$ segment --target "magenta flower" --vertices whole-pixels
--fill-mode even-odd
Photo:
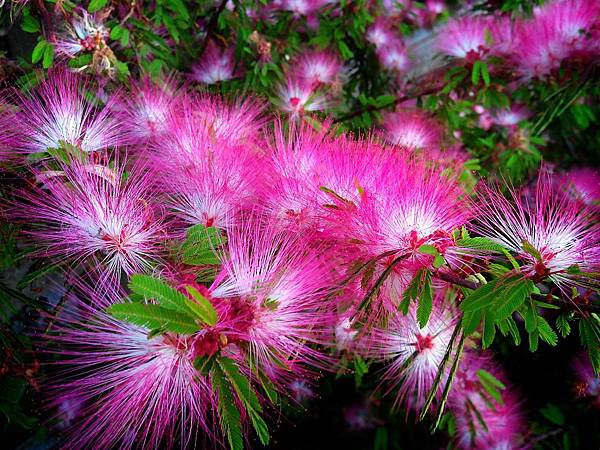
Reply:
[[[438,150],[441,143],[442,133],[442,127],[434,120],[426,116],[422,111],[416,110],[404,110],[386,114],[385,113],[383,125],[386,134],[386,138],[393,144],[398,145],[410,150]]]
[[[355,210],[347,210],[343,218],[345,225],[342,231],[346,238],[359,243],[367,254],[374,257],[391,251],[399,256],[411,256],[422,244],[433,245],[443,254],[452,243],[451,234],[455,229],[465,225],[471,214],[467,202],[460,199],[463,191],[456,180],[442,175],[438,169],[428,167],[426,163],[421,161],[408,161],[405,156],[399,154],[396,161],[388,163],[386,172],[381,173],[377,185],[373,191],[365,188],[363,198]]]
[[[267,209],[271,216],[286,227],[312,228],[330,234],[325,228],[339,228],[334,224],[330,227],[329,221],[333,219],[332,212],[337,207],[335,203],[341,198],[345,199],[344,206],[359,202],[362,197],[362,190],[372,190],[381,175],[384,162],[392,152],[371,140],[353,140],[345,136],[334,136],[326,126],[318,133],[307,125],[299,125],[290,131],[289,136],[284,133],[281,127],[276,127],[275,140],[269,151],[272,166],[267,172],[268,178],[264,184],[266,190],[261,194],[263,207]]]
[[[171,448],[177,445],[193,446],[200,429],[214,436],[213,422],[216,409],[216,400],[208,380],[194,368],[195,348],[191,339],[170,334],[148,337],[149,329],[120,322],[103,311],[90,307],[89,303],[106,305],[118,302],[124,295],[108,285],[100,294],[92,292],[92,288],[81,288],[80,298],[70,298],[69,303],[74,313],[56,318],[51,339],[45,340],[49,351],[60,358],[58,372],[54,374],[49,387],[53,404],[59,406],[67,404],[77,405],[70,418],[70,424],[62,437],[61,448],[71,449],[92,448],[134,448],[141,443],[150,448]]]
[[[396,71],[400,73],[406,73],[412,64],[409,58],[408,52],[403,42],[399,38],[394,38],[387,43],[378,47],[376,52],[380,62],[386,69]]]
[[[218,154],[221,148],[234,145],[246,145],[260,141],[260,134],[264,121],[262,117],[263,105],[257,101],[251,98],[245,100],[228,103],[217,97],[204,96],[190,97],[184,96],[178,104],[177,113],[169,116],[166,127],[167,131],[161,138],[151,143],[148,154],[163,169],[168,171],[169,176],[176,174],[183,169],[198,166],[202,167],[202,163],[210,153]]]
[[[374,44],[377,49],[393,43],[397,38],[395,34],[392,30],[390,25],[388,21],[380,17],[375,19],[375,23],[368,28],[366,34],[366,39],[373,44]]]
[[[515,393],[508,388],[500,390],[502,402],[495,401],[482,385],[479,376],[483,370],[502,383],[506,383],[505,375],[487,358],[467,351],[462,359],[449,396],[449,405],[455,417],[457,429],[457,443],[459,448],[467,450],[472,449],[496,450],[503,449],[522,449],[527,448],[523,441],[525,426],[519,402]]]
[[[493,20],[489,17],[475,16],[472,17],[467,16],[457,19],[451,19],[439,32],[437,39],[437,47],[443,54],[461,59],[474,60],[479,59],[485,55],[489,50],[492,44],[490,41],[490,26]]]
[[[586,353],[581,353],[574,358],[573,363],[573,367],[575,371],[576,377],[575,391],[578,397],[586,397],[590,399],[595,407],[600,408],[600,378],[595,374],[591,363],[589,357]]]
[[[581,200],[588,205],[596,205],[600,200],[600,174],[596,169],[585,167],[580,168],[575,168],[558,177],[558,182],[561,187],[569,192],[573,197]]]
[[[234,78],[235,61],[234,56],[234,48],[222,49],[214,42],[210,41],[201,57],[200,61],[192,67],[191,79],[206,84],[214,84],[221,81],[226,81]]]
[[[387,387],[386,395],[395,391],[395,399],[394,403],[396,407],[401,404],[409,409],[417,410],[421,409],[430,390],[450,341],[458,316],[452,307],[444,303],[443,295],[437,295],[428,323],[423,328],[419,327],[416,314],[416,306],[412,304],[407,315],[397,312],[391,314],[386,328],[377,329],[373,331],[370,353],[372,357],[383,361],[387,363],[383,377],[383,382]]]
[[[513,190],[508,199],[495,189],[485,188],[480,196],[476,216],[478,220],[473,227],[478,233],[493,240],[519,255],[522,273],[533,279],[548,278],[558,286],[562,288],[575,285],[585,285],[589,283],[582,275],[570,270],[576,265],[581,272],[597,272],[600,268],[600,224],[593,219],[594,210],[587,208],[568,196],[553,184],[548,173],[542,168],[530,198],[519,194]],[[527,251],[528,246],[534,247],[535,252]]]
[[[278,86],[276,104],[284,112],[289,113],[291,118],[296,119],[300,118],[307,112],[313,112],[328,109],[331,105],[331,101],[323,94],[315,90],[314,86],[306,81],[292,77],[288,77],[285,81]]]
[[[14,107],[0,100],[0,163],[14,159],[16,152],[18,155],[18,149],[22,146],[24,137],[21,124],[19,120],[17,120],[17,114]]]
[[[493,122],[499,125],[506,127],[513,127],[517,125],[524,120],[528,119],[532,114],[528,107],[522,104],[514,104],[509,108],[507,108],[495,111],[492,116]]]
[[[519,22],[516,27],[513,59],[522,75],[527,78],[547,76],[554,70],[559,68],[563,60],[575,56],[585,56],[589,53],[598,51],[598,47],[593,45],[593,40],[589,39],[589,35],[597,24],[600,11],[600,4],[594,0],[558,0],[549,2],[535,10],[534,18]]]
[[[343,67],[343,63],[335,53],[327,50],[323,50],[304,53],[299,55],[293,67],[294,73],[301,79],[310,85],[317,86],[324,84],[332,84],[341,81]]]
[[[95,107],[85,99],[83,92],[87,87],[83,79],[74,74],[60,70],[52,72],[36,89],[27,94],[16,94],[20,111],[18,118],[21,122],[26,139],[21,148],[25,153],[42,153],[54,148],[60,148],[65,143],[73,146],[84,152],[93,152],[127,143],[122,120],[111,110],[112,100],[102,109]]]
[[[123,272],[130,274],[147,269],[159,254],[160,234],[164,228],[159,213],[151,204],[153,190],[152,185],[153,174],[140,167],[130,169],[127,180],[123,180],[124,163],[112,169],[107,165],[79,163],[72,162],[70,166],[62,164],[59,172],[40,172],[38,178],[43,179],[43,185],[22,194],[22,200],[14,207],[13,216],[36,225],[27,233],[41,246],[36,253],[59,260],[66,259],[77,262],[88,261],[99,273],[102,279],[118,277]]]
[[[144,144],[149,138],[157,138],[165,134],[168,130],[168,120],[176,110],[176,104],[180,101],[178,98],[182,93],[178,91],[173,80],[168,79],[161,85],[153,83],[150,79],[146,78],[134,86],[130,95],[125,98],[125,102],[123,108],[128,116],[126,123],[132,137],[137,141]]]
[[[223,268],[210,289],[211,296],[223,299],[231,304],[238,304],[249,312],[250,319],[246,331],[239,338],[249,343],[249,354],[274,382],[304,369],[297,363],[307,363],[321,368],[327,358],[307,344],[325,341],[324,332],[332,321],[324,301],[331,283],[327,266],[321,259],[318,248],[311,246],[310,236],[290,235],[267,226],[269,220],[263,217],[243,221],[228,230],[228,256],[223,255]]]
[[[170,205],[178,216],[189,226],[201,223],[208,227],[213,226],[227,229],[237,212],[247,209],[251,209],[254,202],[255,192],[262,180],[254,175],[259,172],[260,160],[244,146],[224,145],[216,152],[195,153],[193,165],[177,168],[167,168],[164,173],[162,187],[168,196]]]

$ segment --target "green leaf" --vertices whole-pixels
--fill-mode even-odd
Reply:
[[[114,40],[118,40],[121,36],[124,30],[126,30],[121,26],[119,25],[115,25],[111,30],[110,34],[110,38]]]
[[[536,330],[529,333],[529,348],[530,352],[534,352],[537,351],[539,342],[539,334],[537,330]]]
[[[439,254],[434,257],[433,266],[434,268],[438,269],[443,266],[446,262],[446,261],[442,255]]]
[[[402,311],[405,316],[408,312],[411,301],[417,299],[420,293],[422,280],[423,280],[426,271],[427,270],[423,269],[418,270],[406,289],[403,294],[403,299],[399,306],[399,311]]]
[[[506,387],[501,381],[496,378],[490,373],[482,369],[481,369],[476,372],[479,380],[482,386],[491,397],[498,403],[502,405],[503,403],[501,391],[505,389]]]
[[[41,31],[41,27],[39,21],[34,17],[30,15],[26,15],[28,16],[24,16],[21,25],[22,30],[28,33],[34,33],[39,32]]]
[[[494,309],[495,320],[499,321],[511,316],[513,312],[520,308],[521,306],[530,295],[534,289],[534,285],[531,280],[521,279],[509,288],[504,289],[502,293],[498,298],[493,307]]]
[[[185,295],[161,280],[148,275],[140,274],[135,274],[130,277],[129,286],[130,290],[136,294],[142,296],[146,299],[152,299],[157,301],[164,308],[176,311],[188,315],[190,311],[186,304],[187,298]]]
[[[34,64],[40,61],[41,61],[44,56],[45,50],[47,45],[48,45],[46,41],[42,38],[36,45],[33,50],[32,54],[31,59]]]
[[[556,346],[558,342],[558,337],[556,333],[545,319],[544,317],[538,316],[538,327],[537,329],[539,333],[540,338],[547,343],[552,346]]]
[[[210,265],[219,264],[220,260],[215,251],[227,241],[221,234],[220,230],[214,227],[206,227],[201,224],[190,227],[187,232],[186,239],[182,247],[183,260],[186,264],[195,265]]]
[[[568,315],[563,313],[558,316],[556,320],[556,326],[560,334],[563,338],[567,337],[570,333],[571,331],[571,327],[568,320]]]
[[[426,272],[425,277],[422,288],[420,293],[417,311],[417,318],[420,328],[424,328],[428,321],[432,310],[433,304],[433,290],[431,284],[431,276],[430,272]]]
[[[503,288],[497,286],[501,279],[494,279],[473,291],[470,295],[461,302],[460,307],[462,311],[467,312],[475,311],[489,307],[491,303],[502,289]]]
[[[211,371],[211,379],[213,388],[216,392],[218,397],[218,410],[221,427],[227,438],[229,444],[230,450],[243,450],[243,437],[241,423],[241,416],[236,404],[232,391],[226,377],[219,364],[214,364]]]
[[[480,76],[480,72],[482,63],[479,59],[473,63],[471,78],[473,86],[476,86],[479,82]]]
[[[88,6],[88,11],[92,13],[98,11],[103,8],[105,7],[108,2],[108,0],[91,0]]]
[[[488,348],[492,344],[495,337],[496,332],[495,321],[493,315],[488,312],[484,315],[484,322],[482,338],[482,346],[484,349]]]
[[[42,62],[42,67],[46,69],[50,68],[52,66],[54,58],[54,46],[48,43],[45,48],[43,57]]]
[[[534,303],[531,299],[526,302],[526,308],[524,317],[525,323],[525,327],[526,331],[530,333],[536,330],[538,326],[538,314]]]
[[[269,441],[269,432],[266,424],[259,414],[263,411],[259,401],[249,381],[239,370],[235,361],[226,357],[217,358],[217,363],[223,373],[227,378],[247,411],[253,426],[262,444],[267,445]]]
[[[480,381],[480,382],[488,384],[496,387],[502,390],[506,389],[505,384],[498,380],[495,376],[483,369],[479,369],[476,373]]]
[[[483,80],[485,85],[488,86],[490,85],[490,76],[488,67],[486,63],[482,61],[480,68],[481,76]]]
[[[522,240],[522,247],[524,251],[534,257],[538,262],[542,261],[542,257],[538,250],[533,247],[533,245],[526,240]]]
[[[482,319],[484,314],[484,310],[480,309],[475,311],[465,312],[463,316],[462,322],[463,330],[466,335],[470,335],[474,333]]]
[[[434,256],[438,255],[439,253],[436,247],[432,245],[425,244],[420,246],[417,250],[417,252]]]
[[[196,302],[186,299],[186,306],[206,324],[212,326],[216,324],[218,315],[210,301],[206,298],[192,286],[186,286],[187,293],[188,292]]]
[[[488,238],[484,237],[476,237],[472,238],[468,237],[463,237],[457,241],[457,245],[461,247],[473,249],[478,250],[483,250],[495,252],[503,252],[506,250],[503,246],[492,240]]]
[[[126,47],[129,43],[130,38],[130,34],[129,30],[125,29],[124,29],[121,36],[120,41],[121,46]]]
[[[584,317],[579,320],[579,332],[582,345],[588,350],[588,354],[596,375],[600,375],[600,325],[598,320],[598,316],[594,312],[588,317]]]
[[[219,366],[235,390],[236,393],[244,405],[246,409],[253,409],[261,413],[262,408],[258,399],[249,381],[239,370],[236,363],[233,359],[225,357],[219,357],[216,362]]]
[[[180,334],[194,334],[199,328],[192,318],[186,315],[155,305],[151,305],[139,303],[119,303],[111,306],[106,309],[107,312],[117,319],[147,328],[151,330],[159,329]]]
[[[386,427],[381,426],[376,429],[374,444],[372,450],[388,450],[388,432]]]
[[[559,408],[559,407],[551,403],[549,403],[540,409],[540,413],[547,419],[554,424],[562,427],[565,423],[565,417]]]
[[[363,379],[364,375],[366,375],[369,371],[369,364],[360,356],[357,354],[353,360],[354,366],[354,375],[356,388],[357,387],[361,386]]]

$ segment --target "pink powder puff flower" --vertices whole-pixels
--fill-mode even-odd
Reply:
[[[52,148],[60,148],[63,142],[73,146],[84,152],[94,152],[108,148],[127,144],[127,134],[124,130],[123,122],[111,109],[113,99],[101,110],[88,102],[83,95],[86,85],[78,75],[57,69],[35,89],[27,94],[17,94],[17,103],[21,111],[18,117],[22,124],[25,140],[20,150],[28,153],[43,153]]]
[[[358,243],[366,254],[374,258],[385,253],[394,254],[398,257],[417,258],[416,249],[425,244],[434,246],[443,255],[453,247],[452,231],[466,224],[471,215],[469,204],[462,198],[463,192],[456,180],[441,174],[439,169],[431,167],[421,160],[408,161],[405,156],[398,155],[397,160],[389,164],[387,174],[380,176],[379,183],[371,194],[367,189],[362,200],[354,211],[350,209],[343,213],[345,226],[342,232],[346,238]]]
[[[462,359],[449,396],[449,406],[455,417],[457,429],[457,443],[459,448],[467,450],[474,449],[496,450],[501,449],[522,449],[526,448],[523,441],[525,426],[519,402],[515,393],[508,387],[501,390],[502,402],[496,401],[481,384],[479,374],[485,371],[502,383],[506,383],[506,377],[489,359],[471,352],[465,352]]]
[[[171,115],[175,113],[176,104],[179,102],[178,97],[183,94],[178,91],[173,81],[169,79],[165,81],[162,85],[156,84],[147,78],[134,85],[131,94],[126,97],[123,108],[128,116],[127,123],[131,136],[141,143],[145,142],[149,139],[158,137],[165,134],[168,130],[168,120]]]
[[[443,295],[438,294],[435,299],[430,317],[426,325],[421,329],[417,320],[415,303],[411,306],[407,315],[397,312],[391,313],[386,327],[374,329],[369,351],[371,356],[387,363],[383,377],[383,382],[386,386],[386,395],[395,391],[394,407],[403,406],[407,408],[407,415],[410,409],[418,411],[423,407],[426,398],[432,386],[444,355],[449,345],[458,317],[454,308],[444,302]]]
[[[192,67],[191,79],[206,84],[214,84],[218,82],[230,80],[235,77],[234,71],[235,67],[234,48],[221,49],[216,43],[210,41],[201,57],[199,62]]]
[[[98,270],[102,280],[115,279],[123,272],[129,275],[149,267],[159,254],[160,234],[164,227],[159,212],[149,203],[153,192],[152,183],[154,175],[141,166],[130,168],[127,180],[123,180],[124,164],[118,164],[114,169],[104,165],[72,162],[70,166],[61,163],[60,171],[55,173],[39,172],[38,177],[44,179],[44,185],[22,194],[22,200],[14,207],[13,215],[34,225],[28,233],[41,247],[36,254],[59,259],[66,259],[77,262],[86,261]]]
[[[162,187],[169,198],[168,202],[178,216],[188,225],[203,224],[208,227],[227,228],[237,212],[249,208],[254,202],[255,193],[261,180],[255,177],[256,173],[260,173],[260,160],[244,146],[223,145],[217,152],[196,153],[192,166],[176,168],[167,168],[163,177]]]
[[[13,106],[0,100],[0,163],[14,159],[18,150],[22,146],[24,137],[21,124],[19,120],[17,120],[17,113]]]
[[[293,67],[295,73],[298,77],[311,85],[316,86],[323,84],[332,84],[335,82],[339,82],[342,75],[343,63],[334,52],[326,50],[314,51],[301,54],[297,57]]]
[[[427,9],[429,13],[435,16],[443,14],[446,10],[447,6],[444,0],[426,0],[425,4]]]
[[[53,404],[75,403],[78,407],[66,430],[62,434],[61,448],[71,449],[92,448],[135,448],[142,442],[149,448],[172,448],[177,445],[193,447],[198,431],[203,430],[210,436],[215,436],[212,427],[216,410],[216,399],[208,379],[194,368],[195,348],[189,338],[171,334],[158,335],[149,338],[149,329],[118,321],[103,310],[88,305],[109,305],[120,301],[125,294],[108,285],[100,294],[91,287],[80,287],[76,298],[69,298],[70,310],[76,312],[53,319],[51,340],[45,336],[47,351],[61,358],[58,362],[49,363],[58,368],[48,387]]]
[[[574,358],[573,365],[577,378],[575,386],[575,392],[578,397],[589,397],[595,407],[600,408],[600,378],[595,374],[591,363],[589,357],[586,353],[581,353]]]
[[[320,258],[320,250],[311,245],[310,236],[285,233],[268,226],[269,220],[265,216],[243,220],[228,230],[228,255],[222,255],[223,269],[210,288],[210,295],[232,303],[237,302],[247,308],[251,317],[248,328],[241,338],[249,344],[249,354],[256,364],[275,382],[294,374],[303,373],[305,365],[324,367],[326,357],[317,350],[310,347],[310,343],[324,343],[326,331],[331,321],[325,300],[331,283],[327,266]]]
[[[106,46],[106,40],[109,36],[109,31],[95,15],[89,14],[85,10],[81,9],[81,16],[74,15],[72,25],[68,25],[65,33],[59,34],[55,43],[55,47],[57,52],[72,58],[78,55],[79,53],[90,52],[101,49]]]
[[[322,94],[317,91],[310,83],[293,77],[289,77],[277,87],[277,96],[276,105],[284,112],[289,113],[292,119],[298,119],[303,116],[306,112],[313,112],[328,109],[331,105],[331,101]]]
[[[383,126],[386,133],[386,137],[392,144],[399,145],[410,150],[418,150],[416,149],[431,150],[438,149],[441,143],[442,133],[442,129],[438,122],[428,117],[421,110],[403,110],[390,113],[384,114]]]
[[[292,393],[292,397],[296,402],[301,403],[312,399],[316,397],[316,394],[309,384],[306,380],[298,379],[293,379],[289,384],[289,388]]]
[[[367,401],[363,401],[362,403],[357,403],[347,406],[342,409],[342,414],[347,426],[351,431],[362,432],[372,429],[381,424],[382,422],[374,416],[374,412],[371,403]]]
[[[489,238],[519,255],[522,273],[534,280],[548,278],[562,289],[568,286],[587,285],[596,282],[570,270],[575,265],[584,273],[591,273],[600,271],[600,224],[593,220],[594,211],[571,198],[554,185],[546,169],[541,168],[537,182],[530,196],[526,197],[512,190],[508,199],[496,189],[483,187],[479,198],[476,216],[478,220],[472,227],[481,235]],[[532,246],[538,254],[533,254],[525,250],[525,246]]]
[[[380,17],[377,17],[373,25],[368,28],[366,34],[366,39],[370,42],[375,45],[376,48],[380,48],[386,45],[390,44],[394,41],[398,39],[395,34],[392,30],[390,25],[388,21]]]
[[[338,220],[331,217],[333,204],[343,197],[346,207],[361,200],[361,190],[371,190],[381,175],[384,162],[390,154],[386,148],[368,139],[354,141],[346,136],[335,136],[326,123],[321,131],[316,131],[306,124],[301,124],[295,127],[291,127],[289,135],[284,134],[282,125],[277,126],[275,132],[275,140],[269,149],[271,169],[267,173],[267,179],[264,184],[266,190],[261,194],[263,206],[284,228],[299,229],[308,228],[327,232],[329,220]]]
[[[581,200],[588,205],[597,205],[600,201],[600,172],[596,169],[585,167],[571,169],[564,174],[559,176],[557,181],[562,188],[567,190],[573,197]]]
[[[522,104],[514,104],[509,108],[497,110],[492,113],[492,117],[495,124],[500,125],[506,127],[513,127],[517,125],[521,122],[531,117],[532,113],[526,105]]]
[[[446,55],[471,61],[479,59],[485,55],[491,46],[490,37],[490,31],[491,17],[472,16],[474,17],[465,16],[457,19],[451,19],[439,32],[437,39],[437,46],[439,50]]]
[[[329,4],[337,3],[337,0],[282,0],[281,5],[281,9],[288,11],[293,12],[296,17],[312,15],[325,6]]]
[[[201,95],[197,97],[184,97],[178,105],[177,113],[170,116],[166,127],[168,131],[156,142],[152,142],[149,153],[149,157],[154,159],[164,168],[168,168],[173,174],[185,167],[201,166],[206,156],[212,152],[217,154],[220,148],[233,145],[249,145],[260,140],[259,136],[264,123],[262,116],[265,107],[253,98],[249,98],[229,103],[218,97]]]
[[[410,67],[411,63],[407,50],[403,42],[399,39],[395,38],[388,43],[377,48],[376,53],[382,65],[387,69],[396,71],[400,73],[406,73]]]
[[[557,0],[545,4],[541,7],[535,9],[533,18],[519,23],[517,28],[513,59],[522,75],[527,78],[547,76],[554,70],[559,68],[563,60],[576,55],[582,56],[597,50],[588,37],[593,28],[597,26],[600,9],[600,4],[594,0]]]
[[[582,45],[585,40],[585,34],[598,24],[598,17],[600,13],[600,4],[595,0],[555,0],[546,3],[542,6],[534,9],[534,20],[540,23],[544,23],[553,28],[557,32],[557,37],[561,43],[572,46],[576,48]]]
[[[349,350],[353,345],[358,333],[358,329],[355,329],[351,320],[350,317],[340,317],[335,327],[335,337],[336,347],[338,351]]]

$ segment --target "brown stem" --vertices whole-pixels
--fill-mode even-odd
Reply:
[[[382,110],[389,107],[394,106],[397,104],[416,97],[420,97],[426,95],[433,94],[439,90],[439,86],[435,86],[427,89],[421,92],[416,93],[409,95],[405,95],[397,97],[391,102],[383,105],[370,105],[334,119],[334,123],[341,123],[359,116],[364,112],[372,112]]]

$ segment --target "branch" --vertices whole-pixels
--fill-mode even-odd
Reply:
[[[364,112],[370,112],[382,110],[389,107],[394,106],[397,104],[416,97],[433,94],[439,90],[439,86],[433,86],[421,92],[409,95],[408,94],[401,96],[395,98],[392,102],[382,105],[370,105],[334,119],[334,123],[341,123],[359,116]]]
[[[573,311],[600,312],[600,305],[590,303],[589,300],[580,296],[570,299],[560,297],[556,297],[549,293],[547,294],[531,294],[532,299],[552,304],[552,303],[556,303],[564,310]],[[474,290],[481,286],[481,284],[472,281],[466,280],[452,273],[439,271],[433,274],[435,277],[443,281],[470,289]]]

